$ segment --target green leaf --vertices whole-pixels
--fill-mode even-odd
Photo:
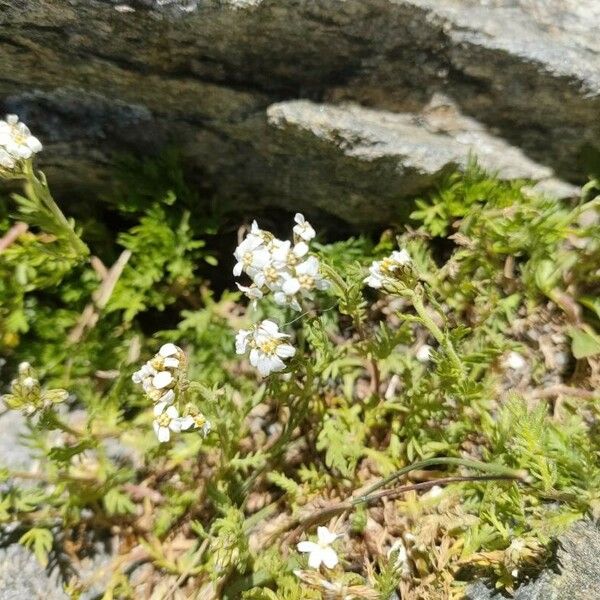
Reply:
[[[594,356],[600,353],[600,336],[594,333],[591,329],[586,327],[587,328],[572,328],[569,333],[572,339],[572,352],[575,358],[578,359]]]
[[[50,530],[45,528],[35,527],[28,531],[19,539],[19,543],[32,550],[40,564],[45,567],[48,563],[48,556],[53,544],[53,536]]]
[[[135,514],[136,509],[135,505],[128,496],[116,488],[112,488],[103,496],[103,503],[107,512],[111,515]]]

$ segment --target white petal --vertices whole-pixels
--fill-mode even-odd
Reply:
[[[364,282],[369,286],[377,289],[382,287],[382,280],[379,278],[372,275],[366,278],[365,278]]]
[[[164,442],[168,442],[170,439],[170,431],[168,427],[159,426],[158,430],[158,434],[157,435],[159,442],[164,443]]]
[[[165,411],[168,416],[172,419],[176,419],[180,416],[179,415],[177,408],[174,406],[170,405]]]
[[[32,153],[32,152],[29,147],[28,147],[24,145],[18,145],[17,148],[17,153],[20,158],[27,159],[31,157]]]
[[[167,343],[162,345],[158,352],[160,356],[164,358],[172,356],[178,354],[178,348],[175,344],[171,343]]]
[[[328,528],[320,525],[317,529],[317,535],[319,542],[319,544],[324,545],[328,545],[334,542],[338,537],[335,533],[331,532]]]
[[[320,550],[320,546],[317,544],[311,541],[302,541],[297,544],[297,550],[304,553],[313,552],[317,550]]]
[[[253,348],[250,352],[249,357],[249,361],[252,366],[257,367],[259,361],[261,356],[262,356],[259,350],[255,348]]]
[[[394,261],[401,265],[406,265],[411,262],[411,258],[408,252],[404,248],[400,251],[394,251],[391,257]]]
[[[321,559],[327,568],[332,569],[338,564],[339,560],[337,555],[335,551],[330,547],[326,547],[328,548],[323,549],[321,553]]]
[[[277,356],[274,356],[270,357],[270,371],[273,372],[277,372],[281,371],[285,369],[285,365],[283,361]]]
[[[296,213],[294,217],[294,220],[296,223],[301,225],[301,224],[305,223],[305,219],[302,213]]]
[[[165,405],[170,404],[174,401],[175,397],[175,393],[173,389],[169,390],[159,398],[158,402],[163,404]]]
[[[153,411],[155,416],[158,416],[162,414],[167,405],[167,402],[161,401],[163,402],[158,402],[154,407]]]
[[[292,345],[288,344],[279,344],[276,349],[276,353],[278,357],[284,358],[288,358],[294,356],[296,352],[296,350]]]
[[[252,266],[258,268],[262,269],[267,266],[270,262],[271,256],[269,252],[266,248],[261,248],[254,251],[252,258]]]
[[[188,415],[183,417],[180,420],[180,425],[182,430],[187,430],[195,426],[195,422],[192,416]]]
[[[272,321],[268,320],[263,320],[261,324],[260,325],[260,329],[262,329],[269,334],[274,335],[279,334],[278,325]]]
[[[293,251],[294,255],[298,257],[300,257],[304,256],[308,253],[309,249],[308,245],[304,242],[299,242],[294,246]]]
[[[248,339],[250,332],[249,330],[239,330],[236,336],[235,342],[236,348],[236,353],[241,354],[245,353],[247,347]]]
[[[282,285],[282,289],[285,294],[289,296],[296,294],[299,290],[301,286],[299,281],[295,278],[286,279]]]
[[[173,377],[171,373],[167,371],[161,371],[155,375],[152,381],[153,386],[157,389],[162,389],[170,385],[173,381]]]
[[[243,268],[243,263],[241,262],[237,262],[233,269],[233,275],[237,277],[238,277],[242,274]]]
[[[296,267],[296,273],[309,275],[315,277],[319,272],[319,262],[317,258],[312,256],[305,261]]]
[[[157,420],[153,421],[153,428],[156,436],[158,437],[159,431],[160,426],[158,422],[156,421]]]
[[[309,554],[308,564],[310,568],[318,569],[322,561],[322,551],[320,547],[319,549],[314,551]]]
[[[27,146],[35,153],[40,152],[43,148],[41,143],[37,138],[33,136],[29,136],[26,141]]]
[[[164,367],[169,368],[178,368],[179,366],[179,360],[176,358],[171,356],[166,358],[165,358],[163,362]]]
[[[424,363],[428,362],[430,360],[432,348],[429,344],[422,344],[417,350],[415,356],[418,361]]]
[[[175,419],[174,419],[170,422],[169,427],[172,431],[176,432],[180,432],[182,427],[181,419],[177,418]]]

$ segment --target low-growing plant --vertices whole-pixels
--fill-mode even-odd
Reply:
[[[74,598],[93,589],[104,598],[184,597],[261,600],[327,598],[461,598],[467,582],[480,575],[509,592],[540,570],[551,556],[553,540],[574,520],[599,513],[598,419],[600,239],[598,182],[589,183],[577,204],[536,195],[522,182],[500,182],[473,165],[463,174],[455,174],[427,199],[417,201],[412,228],[385,231],[378,243],[364,237],[326,242],[300,212],[290,219],[291,239],[283,241],[254,221],[229,242],[238,291],[211,289],[209,274],[218,260],[224,269],[231,259],[207,248],[215,223],[194,219],[183,174],[163,177],[174,185],[118,186],[117,210],[139,221],[105,239],[90,238],[60,211],[33,159],[42,146],[13,115],[0,124],[0,177],[16,192],[0,218],[0,308],[5,410],[20,411],[27,429],[24,439],[34,460],[30,471],[3,464],[0,515],[4,544],[17,541],[31,549],[42,564],[59,570],[65,589]],[[116,551],[90,574],[81,561],[110,539]],[[160,179],[160,170],[144,163],[142,177]],[[115,260],[109,267],[95,254],[95,245]]]

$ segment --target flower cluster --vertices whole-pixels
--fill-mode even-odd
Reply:
[[[410,266],[412,261],[408,252],[404,249],[397,251],[393,251],[391,255],[379,261],[374,261],[369,268],[369,275],[363,280],[367,285],[377,289],[391,286],[398,281]]]
[[[0,166],[9,169],[13,169],[19,161],[31,158],[35,153],[42,151],[42,145],[38,139],[32,135],[29,129],[24,123],[20,122],[16,115],[11,114],[6,116],[6,120],[0,120]]]
[[[326,290],[330,283],[320,275],[320,261],[314,256],[308,256],[309,249],[308,242],[315,237],[315,230],[305,219],[299,212],[295,216],[295,224],[293,228],[294,238],[293,242],[280,240],[271,233],[260,229],[255,221],[252,225],[251,230],[234,252],[236,263],[232,272],[237,278],[244,272],[252,281],[251,286],[237,285],[249,298],[256,300],[271,292],[276,303],[282,305],[287,305],[298,311],[301,310],[300,299],[316,290]]]
[[[244,354],[250,349],[249,358],[251,365],[256,368],[263,378],[273,372],[282,371],[285,367],[284,359],[290,358],[295,355],[296,349],[286,341],[290,336],[280,332],[277,324],[269,320],[263,320],[261,323],[248,330],[240,330],[236,336],[236,353]]]
[[[58,403],[65,401],[68,397],[68,391],[60,389],[43,390],[30,364],[26,362],[19,363],[18,373],[18,377],[11,382],[11,393],[3,395],[2,399],[9,408],[16,409],[20,409],[27,416],[31,416],[40,411],[45,410]]]
[[[141,385],[148,398],[154,403],[154,416],[153,427],[159,442],[168,442],[172,432],[178,432],[192,430],[199,430],[206,436],[210,430],[210,423],[193,404],[186,404],[182,415],[176,405],[181,399],[180,397],[186,386],[185,377],[186,360],[183,351],[176,344],[168,343],[162,346],[156,355],[133,374],[132,379],[134,383]]]

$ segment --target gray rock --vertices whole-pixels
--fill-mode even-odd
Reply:
[[[44,570],[31,552],[19,544],[14,544],[0,550],[0,600],[67,600],[68,596],[64,592],[56,574],[50,575]]]
[[[452,103],[442,97],[438,97],[419,114],[399,113],[368,109],[355,105],[326,105],[303,101],[283,102],[270,106],[267,111],[269,122],[283,131],[281,142],[283,148],[288,144],[288,149],[275,154],[283,156],[296,152],[302,155],[293,164],[277,166],[276,173],[285,173],[288,196],[295,195],[294,201],[301,203],[303,195],[325,211],[335,207],[336,214],[355,224],[374,222],[385,223],[398,216],[405,204],[398,200],[423,193],[445,174],[457,168],[464,169],[472,156],[476,156],[483,167],[505,179],[532,179],[547,192],[558,197],[569,197],[578,194],[578,188],[555,178],[551,169],[533,162],[517,149],[491,134],[476,120],[462,116]],[[300,169],[294,169],[294,164],[300,164]]]
[[[356,103],[381,112],[379,126],[388,131],[389,112],[421,115],[436,94],[444,93],[473,121],[470,135],[481,139],[473,145],[481,150],[490,139],[506,141],[526,154],[520,171],[547,166],[562,179],[579,183],[585,174],[576,157],[585,144],[597,145],[600,138],[600,57],[595,26],[600,8],[595,0],[134,0],[0,0],[0,108],[17,112],[30,123],[47,147],[41,163],[57,187],[86,199],[91,188],[103,190],[110,186],[110,168],[115,152],[152,153],[172,142],[182,147],[188,165],[209,192],[236,208],[258,202],[287,207],[298,203],[296,181],[312,179],[314,164],[303,156],[322,153],[319,137],[284,140],[267,125],[266,109],[271,105],[300,99],[329,104]],[[364,178],[375,173],[362,155],[355,155],[353,165],[339,166],[337,191],[365,212],[384,184]],[[455,155],[457,138],[449,135],[447,151],[438,143],[439,155]],[[326,205],[329,212],[337,212],[339,193]],[[491,166],[503,170],[508,166],[502,162]],[[344,187],[341,176],[350,175]],[[405,171],[415,168],[408,160]],[[500,158],[499,151],[486,156]],[[511,161],[519,156],[511,150]]]
[[[14,410],[9,410],[0,416],[0,466],[5,466],[11,469],[28,471],[32,469],[34,462],[30,450],[23,442],[22,436],[27,432],[26,421],[22,414],[18,411]],[[5,410],[4,404],[0,401],[0,413]]]
[[[519,587],[514,596],[515,600],[596,600],[600,598],[600,564],[598,560],[600,553],[600,527],[589,521],[580,521],[570,528],[559,540],[556,571],[548,569],[543,571],[537,579]],[[489,588],[481,581],[471,586],[467,594],[467,600],[501,600],[502,596]]]

